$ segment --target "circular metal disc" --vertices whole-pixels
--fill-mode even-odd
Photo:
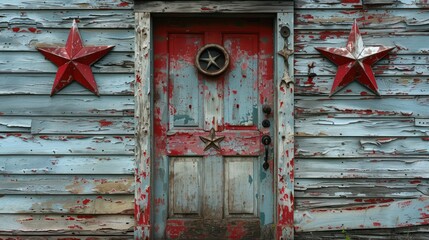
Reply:
[[[227,68],[229,64],[229,56],[224,47],[216,44],[208,44],[200,48],[196,56],[196,66],[200,72],[207,75],[214,76],[218,75],[224,72]]]

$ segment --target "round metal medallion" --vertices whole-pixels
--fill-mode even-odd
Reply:
[[[196,58],[196,65],[199,71],[207,75],[214,76],[218,75],[225,71],[229,64],[229,56],[225,49],[221,46],[216,44],[208,44],[199,49]]]

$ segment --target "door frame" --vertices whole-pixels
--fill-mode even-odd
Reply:
[[[272,14],[274,21],[274,45],[275,51],[274,64],[274,86],[275,90],[274,123],[274,148],[275,176],[274,183],[276,203],[275,225],[276,239],[294,239],[294,233],[294,103],[293,58],[294,37],[293,30],[294,6],[292,1],[231,1],[227,2],[207,1],[176,1],[172,2],[156,1],[135,1],[135,80],[134,84],[135,92],[135,139],[136,143],[135,152],[135,208],[134,212],[135,218],[134,239],[151,239],[151,215],[152,205],[151,192],[152,180],[151,176],[152,168],[153,146],[152,142],[153,132],[153,64],[152,29],[153,15],[184,13],[194,14],[235,13],[259,14],[266,13]],[[290,32],[289,37],[283,37],[280,33],[283,27],[287,27]]]

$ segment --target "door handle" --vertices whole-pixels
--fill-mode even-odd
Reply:
[[[266,171],[269,167],[268,158],[269,150],[269,146],[271,142],[271,137],[267,135],[263,135],[265,136],[262,136],[262,144],[264,145],[265,149],[265,153],[263,167]]]

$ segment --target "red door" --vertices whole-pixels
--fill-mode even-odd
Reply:
[[[154,205],[152,231],[154,239],[248,239],[273,238],[274,226],[273,150],[271,141],[273,129],[273,113],[269,111],[273,106],[273,19],[263,18],[225,17],[183,18],[173,17],[154,19],[154,81],[155,85],[154,104],[154,143],[155,148],[153,194],[152,202]]]

